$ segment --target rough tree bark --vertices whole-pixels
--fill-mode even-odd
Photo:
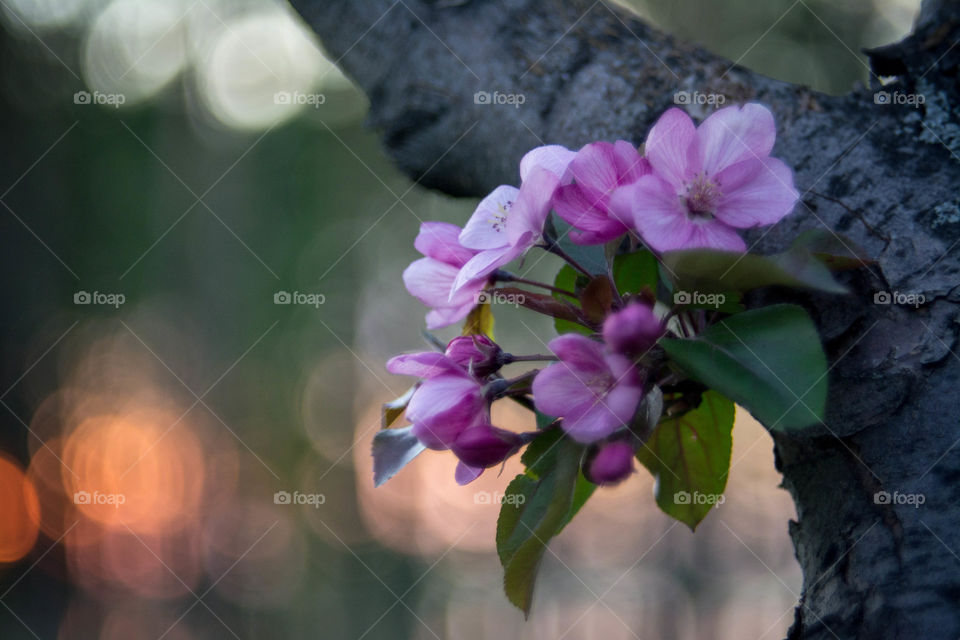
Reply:
[[[805,437],[776,437],[777,462],[799,513],[790,530],[804,575],[804,591],[789,638],[960,638],[960,428],[960,358],[952,351],[958,332],[960,209],[960,135],[957,70],[960,59],[960,2],[926,0],[913,34],[902,42],[869,53],[875,76],[897,76],[888,90],[924,94],[923,108],[874,104],[874,85],[838,98],[767,78],[663,34],[614,7],[589,0],[292,0],[330,54],[371,97],[371,121],[399,166],[423,184],[452,194],[481,196],[500,183],[516,183],[517,162],[525,150],[544,141],[577,147],[591,140],[626,138],[638,142],[679,90],[723,93],[731,101],[758,100],[771,106],[779,126],[776,154],[793,167],[803,199],[796,212],[771,230],[751,234],[759,252],[779,251],[798,230],[825,227],[845,234],[878,260],[876,266],[843,276],[856,292],[848,297],[789,294],[816,317],[831,361],[829,410],[825,424]],[[522,108],[475,104],[476,91],[524,94]],[[921,306],[874,304],[875,292],[921,293],[927,301]],[[925,495],[924,505],[876,504],[874,494],[883,491]]]

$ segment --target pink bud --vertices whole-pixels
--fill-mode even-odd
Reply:
[[[500,347],[485,335],[479,334],[478,335],[460,336],[451,340],[446,349],[446,356],[453,361],[479,378],[483,378],[497,371],[501,367],[500,356],[502,352]]]
[[[597,452],[588,464],[585,475],[592,482],[599,485],[615,485],[626,479],[634,470],[633,462],[634,454],[634,447],[628,441],[618,440],[601,445]]]
[[[451,448],[454,453],[462,462],[471,467],[485,468],[499,464],[517,450],[522,442],[520,437],[515,433],[494,427],[488,424],[478,424],[464,430],[457,438]]]
[[[603,339],[612,351],[632,356],[642,354],[654,345],[663,332],[663,324],[655,315],[650,307],[642,303],[633,303],[620,311],[609,316],[603,324]]]

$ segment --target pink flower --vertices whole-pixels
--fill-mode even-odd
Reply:
[[[427,328],[436,330],[464,319],[475,305],[478,292],[486,286],[485,277],[470,282],[466,282],[456,294],[451,295],[451,289],[459,271],[477,252],[459,245],[458,237],[461,231],[459,226],[441,222],[423,222],[414,243],[415,248],[427,257],[415,261],[407,267],[403,274],[404,283],[410,294],[432,309],[426,316]]]
[[[478,378],[483,378],[499,370],[502,364],[501,360],[502,348],[485,335],[468,335],[456,337],[448,343],[445,354],[457,364]]]
[[[397,356],[388,361],[386,367],[390,373],[420,377],[423,381],[413,394],[406,409],[406,417],[413,425],[412,432],[422,444],[431,449],[440,450],[449,449],[466,429],[487,420],[487,408],[481,385],[461,367],[443,354],[435,352],[423,352]]]
[[[536,408],[546,415],[563,418],[562,427],[575,441],[589,443],[605,438],[618,428],[630,422],[643,395],[643,390],[637,373],[629,359],[619,354],[606,354],[602,344],[579,334],[566,334],[550,341],[550,349],[561,359],[538,373],[532,386]]]
[[[620,483],[632,474],[634,470],[634,448],[628,441],[618,440],[601,445],[599,449],[588,464],[585,474],[588,479],[595,484],[608,486]]]
[[[651,172],[649,163],[631,143],[621,140],[615,143],[599,142],[588,144],[579,150],[567,169],[567,175],[575,182],[560,187],[555,197],[554,206],[556,213],[575,228],[569,235],[573,243],[585,245],[606,243],[626,233],[630,229],[610,209],[611,194],[619,187],[633,183]],[[632,224],[628,214],[620,216]]]
[[[782,161],[768,156],[775,142],[776,131],[772,113],[761,104],[748,104],[741,107],[727,107],[712,114],[697,128],[687,114],[674,107],[661,116],[648,135],[644,148],[654,173],[619,191],[613,197],[614,210],[631,211],[634,226],[647,245],[658,252],[699,247],[743,252],[746,246],[735,230],[777,223],[792,210],[798,198],[791,171]]]
[[[612,351],[629,356],[642,355],[655,344],[664,331],[662,322],[648,305],[638,302],[630,304],[622,310],[608,316],[603,325],[603,340]]]
[[[491,467],[499,464],[516,452],[522,444],[522,439],[518,434],[498,428],[486,423],[480,423],[464,430],[458,437],[451,448],[460,461],[456,476],[458,484],[466,484],[477,478],[485,468]]]
[[[525,155],[521,162],[521,188],[501,185],[482,200],[459,236],[460,245],[478,252],[462,268],[455,281],[451,298],[478,279],[486,278],[497,269],[522,255],[540,240],[545,222],[552,206],[554,194],[575,154],[563,147],[552,145],[533,149]]]

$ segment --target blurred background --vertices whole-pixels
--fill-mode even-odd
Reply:
[[[416,256],[412,244],[420,220],[464,222],[476,204],[420,189],[393,168],[363,123],[366,103],[288,6],[268,0],[0,0],[0,232],[3,290],[0,380],[0,637],[5,639],[406,638],[552,638],[772,639],[784,637],[801,584],[786,526],[795,513],[774,469],[770,437],[750,418],[739,413],[727,499],[693,534],[657,511],[646,472],[617,488],[601,490],[546,555],[532,617],[526,624],[500,593],[501,572],[494,550],[495,500],[517,468],[457,487],[452,456],[428,452],[381,489],[373,490],[369,444],[380,423],[379,404],[404,392],[407,381],[387,376],[382,364],[390,354],[421,347],[422,307],[402,290],[400,270]],[[663,28],[770,75],[839,94],[868,75],[860,49],[895,40],[908,31],[920,0],[651,0],[630,5]],[[498,338],[512,351],[537,351],[549,325],[498,307]],[[509,407],[497,407],[496,424],[529,429],[531,417]],[[547,279],[558,265],[545,258],[533,272]],[[285,291],[304,303],[283,305]]]

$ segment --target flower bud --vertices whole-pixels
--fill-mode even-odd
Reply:
[[[611,350],[625,355],[634,356],[642,354],[654,345],[663,332],[663,324],[655,315],[650,307],[642,303],[633,303],[608,317],[603,326],[603,339]]]
[[[599,485],[614,485],[620,483],[633,473],[634,448],[629,442],[622,440],[604,443],[589,462],[585,474],[590,481]]]
[[[501,348],[488,337],[481,334],[460,336],[450,341],[445,352],[447,357],[465,369],[472,372],[477,378],[483,378],[497,371],[501,367],[500,356],[502,352]]]
[[[464,463],[472,467],[484,468],[494,466],[500,463],[515,452],[522,443],[520,436],[512,432],[494,427],[488,424],[480,424],[468,428],[460,434],[451,448],[455,455]]]

